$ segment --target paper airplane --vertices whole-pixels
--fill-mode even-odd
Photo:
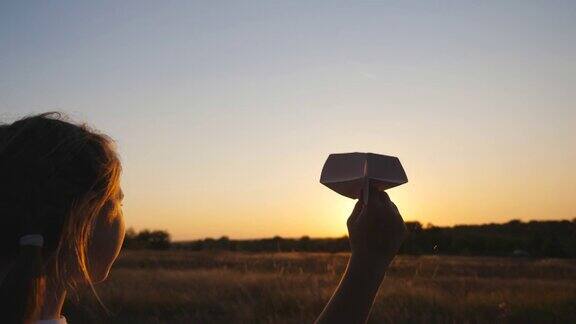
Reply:
[[[357,199],[361,196],[363,191],[367,193],[370,187],[380,190],[385,190],[408,182],[406,174],[398,158],[391,156],[368,153],[341,153],[339,154],[330,154],[325,163],[321,175],[320,182],[331,189],[347,197]],[[368,194],[363,196],[367,198]]]

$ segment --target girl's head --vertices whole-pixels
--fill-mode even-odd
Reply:
[[[105,279],[112,264],[118,255],[124,236],[124,227],[121,210],[122,193],[119,182],[121,166],[112,142],[109,138],[90,129],[84,125],[77,125],[64,120],[58,113],[48,113],[25,118],[10,124],[0,125],[0,281],[0,302],[14,313],[14,320],[23,321],[34,318],[39,310],[45,286],[71,289]],[[44,239],[44,247],[20,246],[18,241],[23,235],[40,234]],[[2,270],[5,274],[2,281]]]

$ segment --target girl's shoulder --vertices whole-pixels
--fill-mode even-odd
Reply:
[[[54,319],[40,320],[35,322],[35,324],[67,324],[67,321],[65,317],[63,316],[62,316],[58,319]]]

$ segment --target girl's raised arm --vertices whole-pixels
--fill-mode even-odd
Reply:
[[[316,324],[335,323],[344,323],[348,324],[363,323],[367,321],[375,296],[383,279],[388,266],[398,251],[407,232],[404,222],[397,208],[386,193],[382,191],[372,190],[367,205],[362,204],[363,199],[359,199],[347,223],[352,254],[345,272],[339,285],[328,303],[316,321]]]

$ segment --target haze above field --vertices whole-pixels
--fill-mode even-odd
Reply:
[[[365,4],[339,2],[230,2],[148,1],[99,2],[73,1],[25,3],[0,2],[0,118],[5,121],[38,111],[57,110],[68,112],[73,119],[88,122],[117,140],[124,165],[125,210],[128,226],[167,229],[177,240],[226,235],[235,238],[282,236],[338,236],[345,233],[345,220],[354,202],[318,184],[321,167],[329,152],[368,151],[399,156],[411,182],[389,192],[407,219],[440,224],[502,222],[512,219],[559,219],[576,217],[576,106],[576,5],[573,1],[439,2],[388,2]]]

